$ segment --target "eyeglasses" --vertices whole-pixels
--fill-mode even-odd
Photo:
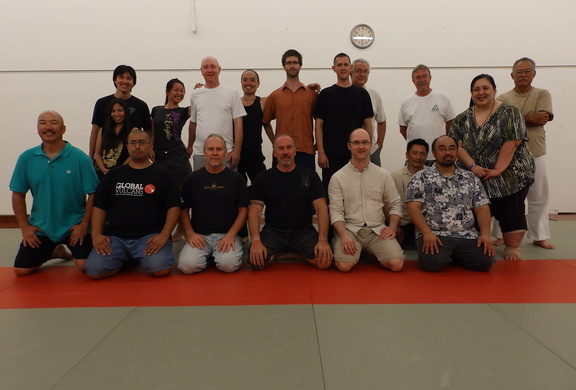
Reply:
[[[455,146],[451,146],[447,148],[443,146],[433,150],[442,153],[451,152],[455,152],[457,151],[457,147]]]
[[[355,68],[354,73],[363,74],[369,74],[370,72],[369,70],[357,69],[356,70]]]
[[[519,75],[526,74],[528,75],[534,72],[533,71],[532,69],[526,69],[524,70],[518,70],[514,71],[515,74]]]
[[[284,65],[289,66],[296,65],[300,65],[300,62],[298,61],[288,61],[284,62]]]
[[[128,141],[128,145],[133,146],[139,145],[142,146],[150,143],[150,141],[142,140],[130,140],[132,141]]]
[[[361,145],[363,146],[367,146],[371,144],[373,142],[369,141],[365,140],[366,141],[349,141],[349,143],[355,146],[359,146]]]

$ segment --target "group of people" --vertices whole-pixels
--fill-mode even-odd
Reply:
[[[222,272],[235,272],[246,260],[255,271],[284,256],[301,259],[322,270],[333,265],[342,272],[352,271],[363,253],[375,258],[385,270],[401,271],[405,258],[403,246],[415,243],[421,268],[436,273],[452,263],[483,272],[493,266],[495,251],[490,235],[492,215],[501,226],[506,260],[520,260],[520,244],[527,229],[535,244],[551,249],[546,211],[547,197],[544,124],[553,119],[550,93],[530,86],[536,73],[534,60],[523,58],[514,63],[511,75],[516,88],[497,97],[495,81],[484,73],[472,79],[470,108],[456,117],[447,95],[430,89],[431,73],[426,65],[419,65],[411,72],[416,91],[402,102],[398,121],[407,145],[405,166],[391,174],[380,166],[380,155],[386,132],[386,119],[380,95],[366,86],[371,66],[364,58],[353,61],[343,52],[334,57],[332,68],[338,78],[334,85],[321,90],[318,84],[304,85],[299,78],[303,56],[292,48],[281,57],[287,81],[266,98],[255,95],[260,84],[258,72],[248,69],[241,74],[242,97],[235,89],[219,84],[220,66],[214,57],[203,58],[200,68],[204,81],[191,92],[190,107],[179,107],[185,96],[185,85],[177,78],[167,82],[165,106],[154,107],[150,114],[147,104],[130,94],[137,80],[134,68],[120,64],[112,74],[116,92],[95,102],[88,156],[62,138],[67,128],[58,112],[46,111],[39,115],[37,128],[43,144],[21,154],[10,183],[13,207],[23,238],[13,269],[19,277],[33,272],[52,257],[69,258],[93,280],[116,275],[128,261],[135,261],[155,277],[169,274],[175,264],[186,275],[204,270],[211,261]],[[264,164],[262,129],[273,144],[273,164],[269,170]],[[182,235],[186,242],[176,261],[173,254],[172,241]],[[35,202],[27,216],[26,192],[31,191]],[[183,127],[190,118],[187,145],[182,140]],[[524,201],[528,196],[529,222],[525,218]],[[322,179],[316,172],[316,150]]]

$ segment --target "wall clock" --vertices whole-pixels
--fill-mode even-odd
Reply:
[[[360,49],[365,49],[371,46],[374,40],[375,36],[374,31],[371,27],[366,24],[359,24],[352,28],[350,35],[350,39],[352,44],[356,47]]]

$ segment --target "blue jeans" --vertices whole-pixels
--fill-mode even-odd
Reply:
[[[183,273],[188,274],[199,272],[205,269],[207,265],[207,257],[213,255],[216,267],[221,271],[229,273],[236,271],[242,265],[242,256],[243,250],[240,236],[237,235],[235,241],[235,250],[231,249],[225,253],[218,251],[218,246],[225,234],[217,233],[212,234],[203,235],[205,243],[204,248],[201,249],[193,247],[186,243],[179,255],[178,263],[178,267]]]
[[[147,241],[157,234],[151,234],[140,238],[123,238],[114,236],[110,236],[111,244],[111,255],[100,255],[93,249],[88,257],[85,268],[86,272],[89,276],[97,276],[107,274],[121,268],[124,263],[128,261],[136,261],[149,273],[171,268],[174,264],[174,258],[172,250],[172,243],[169,239],[158,253],[146,256],[144,252],[147,246]]]

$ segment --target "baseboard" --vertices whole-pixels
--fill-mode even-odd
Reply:
[[[16,219],[14,215],[0,215],[0,228],[17,228],[18,226]]]

